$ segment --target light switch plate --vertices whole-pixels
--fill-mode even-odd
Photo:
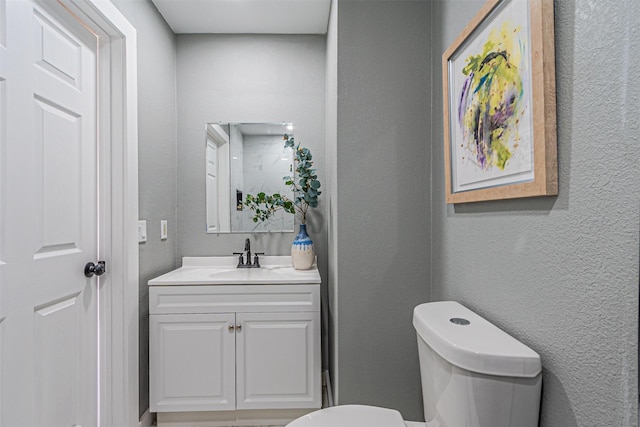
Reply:
[[[167,220],[161,220],[160,224],[161,224],[160,236],[161,240],[166,240],[168,236],[168,229]]]
[[[138,223],[138,239],[139,243],[142,243],[147,241],[147,231],[146,220],[139,220]]]

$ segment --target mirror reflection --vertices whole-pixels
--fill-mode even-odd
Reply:
[[[291,149],[284,147],[283,134],[293,135],[293,123],[208,123],[206,128],[206,233],[288,232],[294,232],[294,216],[281,210],[267,221],[253,222],[254,211],[244,208],[242,201],[247,194],[256,194],[260,192],[284,194],[293,199],[292,189],[285,185],[283,177],[293,174],[293,154]]]

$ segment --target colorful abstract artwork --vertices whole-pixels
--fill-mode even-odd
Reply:
[[[504,171],[513,155],[518,150],[521,140],[519,133],[519,120],[525,113],[523,80],[524,58],[526,54],[526,45],[520,37],[521,27],[515,27],[508,22],[504,22],[501,28],[491,30],[480,54],[468,56],[462,72],[466,77],[461,91],[458,109],[458,120],[461,127],[463,140],[462,151],[477,168],[485,171],[494,168]]]
[[[450,117],[453,137],[460,143],[455,146],[455,183],[458,191],[463,191],[533,179],[533,169],[531,123],[531,110],[530,47],[525,0],[511,0],[503,2],[503,6],[490,22],[478,29],[477,33],[457,55],[452,64],[452,102],[455,107],[454,115]]]
[[[447,170],[451,193],[462,193],[482,189],[500,187],[535,181],[534,112],[534,65],[532,61],[532,54],[536,44],[531,37],[530,3],[537,2],[548,5],[553,3],[546,0],[489,0],[481,12],[443,57],[446,115],[445,124],[448,161]]]

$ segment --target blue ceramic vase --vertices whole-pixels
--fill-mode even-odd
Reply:
[[[313,243],[306,231],[306,224],[300,224],[299,232],[296,236],[294,242],[293,240],[291,255],[292,263],[295,269],[300,270],[307,270],[312,268],[314,261],[314,248]]]

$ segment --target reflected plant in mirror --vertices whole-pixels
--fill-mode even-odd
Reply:
[[[294,157],[295,175],[283,177],[284,182],[294,194],[293,200],[283,194],[278,193],[268,194],[261,192],[254,195],[248,193],[243,204],[255,213],[253,222],[265,221],[281,210],[291,214],[300,213],[300,223],[305,225],[309,207],[314,208],[318,207],[318,197],[321,193],[320,188],[321,184],[313,167],[312,153],[309,149],[295,144],[294,138],[288,134],[284,134],[284,147],[293,149]]]

